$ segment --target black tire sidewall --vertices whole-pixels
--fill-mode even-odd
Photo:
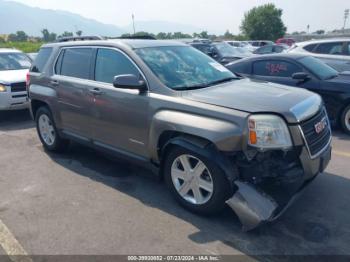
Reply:
[[[163,172],[164,172],[164,178],[168,187],[175,198],[179,203],[187,209],[193,212],[200,214],[211,215],[221,211],[225,206],[226,200],[230,197],[231,187],[229,181],[224,173],[221,169],[218,164],[202,155],[187,149],[177,146],[173,146],[168,152],[165,160]],[[174,160],[178,157],[184,154],[191,155],[199,159],[206,165],[210,172],[213,180],[214,187],[212,196],[209,201],[204,204],[200,205],[196,205],[189,202],[182,198],[177,191],[173,183],[171,175],[171,167]]]

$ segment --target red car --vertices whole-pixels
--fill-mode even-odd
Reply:
[[[277,44],[285,44],[289,46],[291,46],[295,44],[296,43],[294,39],[290,38],[281,38],[277,40],[276,43]]]

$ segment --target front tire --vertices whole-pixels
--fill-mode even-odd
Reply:
[[[341,126],[344,132],[348,135],[350,135],[350,105],[348,105],[343,111],[341,117],[340,122],[341,120]]]
[[[230,197],[231,187],[229,182],[224,173],[215,162],[193,151],[180,147],[171,147],[170,151],[166,157],[164,165],[164,175],[166,183],[175,198],[182,206],[191,211],[196,213],[209,215],[217,213],[224,208],[226,200]]]
[[[36,125],[38,134],[41,141],[45,149],[49,151],[56,152],[62,152],[68,148],[69,144],[69,140],[63,139],[60,137],[55,126],[52,115],[50,111],[47,107],[41,107],[37,110],[35,120],[36,118]]]

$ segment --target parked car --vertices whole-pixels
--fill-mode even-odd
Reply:
[[[31,59],[25,54],[19,51],[14,49],[10,49],[0,48],[0,110],[6,110],[27,109],[29,104],[26,87],[26,76],[31,65]]]
[[[290,47],[294,45],[296,43],[294,39],[290,38],[279,38],[276,42],[276,44],[285,44],[289,46]]]
[[[254,51],[253,54],[265,54],[280,53],[285,52],[288,48],[288,47],[284,45],[280,45],[275,44],[271,45],[266,45],[259,48]]]
[[[224,65],[236,60],[244,58],[249,56],[250,54],[249,53],[245,53],[241,50],[234,48],[228,44],[224,42],[215,42],[210,44],[196,43],[191,43],[190,45],[195,48],[201,51],[210,56],[214,59],[220,63]]]
[[[33,62],[34,61],[37,55],[37,53],[27,53],[27,54],[30,58]]]
[[[257,41],[249,41],[250,44],[257,49],[257,48],[267,45],[271,45],[275,44],[271,41],[267,40],[261,40]]]
[[[236,41],[231,40],[227,41],[224,41],[233,47],[240,48],[242,48],[250,52],[253,52],[255,49],[252,45],[245,41]]]
[[[350,134],[350,72],[344,73],[339,73],[321,61],[308,55],[294,54],[281,54],[279,55],[268,55],[253,57],[228,65],[227,68],[231,71],[247,77],[276,83],[303,88],[305,88],[321,95],[324,101],[331,121],[335,124],[339,124],[347,134]]]
[[[350,38],[342,38],[338,39],[324,39],[298,43],[294,45],[295,46],[288,51],[294,53],[299,53],[308,54],[320,59],[327,64],[335,69],[339,72],[350,71]]]
[[[185,44],[171,41],[143,40],[104,40],[96,41],[58,43],[43,45],[30,71],[29,78],[29,93],[31,101],[31,111],[36,122],[39,138],[47,151],[63,151],[72,140],[115,155],[149,168],[164,178],[170,190],[179,203],[193,212],[204,214],[218,213],[226,203],[236,212],[246,230],[252,229],[264,222],[276,219],[285,208],[315,177],[327,167],[331,153],[331,133],[326,112],[320,96],[306,90],[238,78],[223,66],[208,56]]]

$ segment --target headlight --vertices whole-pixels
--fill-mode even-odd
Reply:
[[[291,137],[285,121],[281,118],[275,115],[253,115],[248,118],[249,136],[249,145],[261,149],[284,149],[292,147]]]
[[[6,86],[5,86],[1,84],[0,85],[0,92],[6,92],[7,91]]]

